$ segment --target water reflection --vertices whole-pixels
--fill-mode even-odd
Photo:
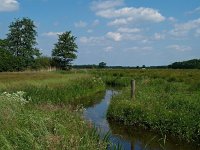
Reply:
[[[165,137],[160,136],[155,133],[149,131],[139,127],[126,126],[117,122],[115,122],[106,119],[106,113],[111,99],[113,95],[117,94],[118,93],[114,90],[106,90],[105,93],[102,93],[96,97],[95,102],[87,103],[85,112],[84,113],[84,117],[88,120],[95,124],[95,126],[99,127],[101,129],[102,133],[107,133],[105,132],[111,131],[111,136],[110,140],[115,144],[116,144],[120,143],[124,149],[131,150],[145,150],[143,149],[150,150],[196,150],[200,149],[200,147],[195,146],[193,145],[189,145],[179,141],[178,142],[176,138],[171,138],[165,139]],[[101,98],[100,101],[96,99]]]

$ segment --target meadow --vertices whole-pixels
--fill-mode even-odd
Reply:
[[[84,106],[92,105],[98,96],[98,93],[105,90],[107,86],[121,87],[118,95],[112,98],[107,114],[108,119],[116,121],[127,125],[138,126],[158,133],[164,135],[173,135],[177,137],[181,140],[193,143],[200,143],[200,78],[200,70],[173,70],[167,69],[159,70],[153,69],[149,70],[131,69],[92,69],[90,70],[73,70],[69,72],[58,71],[56,72],[32,72],[10,73],[0,73],[0,131],[0,145],[1,149],[106,149],[109,143],[107,139],[104,140],[100,139],[97,129],[82,118],[82,110]],[[136,79],[136,89],[135,98],[130,97],[130,79]]]
[[[118,121],[127,125],[141,126],[147,129],[155,131],[163,135],[173,135],[177,137],[181,140],[194,143],[200,143],[200,80],[199,78],[200,74],[200,70],[169,70],[111,70],[107,71],[105,70],[100,73],[101,76],[107,84],[112,85],[119,86],[123,87],[119,95],[114,97],[112,100],[107,113],[107,117],[112,120]],[[130,80],[135,78],[136,82],[136,89],[135,98],[130,98]]]
[[[91,124],[85,121],[82,117],[82,113],[83,105],[86,105],[91,102],[87,102],[85,97],[93,95],[105,89],[105,85],[100,78],[96,78],[91,75],[85,74],[69,74],[64,72],[38,73],[31,72],[29,73],[0,73],[0,125],[0,148],[3,149],[66,149],[106,149],[108,142],[105,140],[101,140],[96,128]]]

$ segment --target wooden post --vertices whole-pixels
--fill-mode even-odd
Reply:
[[[135,98],[135,80],[131,80],[131,98]]]

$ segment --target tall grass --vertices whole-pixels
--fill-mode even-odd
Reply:
[[[6,74],[0,75],[0,91],[2,92],[6,91],[11,92],[15,92],[20,90],[26,92],[26,96],[32,98],[32,102],[35,103],[46,103],[63,104],[61,103],[70,104],[79,104],[81,103],[80,99],[84,97],[86,97],[100,91],[104,90],[105,88],[103,81],[99,78],[92,77],[91,75],[85,74],[71,74],[49,73],[35,73],[31,74],[27,73],[16,73],[12,74]]]
[[[118,80],[123,80],[123,78],[136,79],[136,95],[135,99],[130,99],[130,85],[125,87],[122,91],[121,94],[113,98],[110,104],[107,114],[108,118],[116,120],[124,123],[125,124],[142,126],[146,128],[167,134],[169,133],[187,141],[190,142],[200,143],[200,118],[198,117],[200,114],[200,87],[199,85],[200,81],[198,77],[200,74],[200,70],[141,70],[143,71],[135,70],[126,70],[121,72],[124,75]],[[108,73],[111,78],[112,74],[109,72],[105,72],[105,74]],[[121,73],[118,69],[118,74]],[[127,80],[127,85],[130,84]]]
[[[83,149],[106,149],[108,142],[101,140],[96,129],[90,124],[83,120],[81,116],[81,111],[78,105],[91,103],[91,101],[87,102],[86,97],[94,94],[105,89],[105,86],[103,82],[100,78],[96,78],[91,75],[85,74],[67,74],[63,72],[56,72],[52,73],[0,73],[0,131],[1,129],[0,138],[0,149],[28,149]]]
[[[36,150],[45,149],[97,149],[106,149],[107,144],[99,139],[99,137],[95,129],[89,124],[83,120],[80,116],[80,111],[71,110],[69,107],[64,106],[47,104],[43,105],[33,105],[27,102],[22,94],[17,94],[2,94],[0,97],[0,148],[5,150],[10,149],[38,149]]]

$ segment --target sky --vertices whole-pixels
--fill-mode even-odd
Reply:
[[[58,35],[66,31],[71,31],[73,35],[77,37],[76,42],[78,46],[78,57],[73,63],[77,65],[90,64],[97,64],[103,61],[112,66],[143,66],[141,65],[152,66],[167,65],[175,62],[198,58],[200,58],[200,0],[120,0],[0,0],[0,38],[6,38],[9,29],[8,26],[17,18],[27,17],[33,20],[37,28],[37,46],[45,56],[51,56],[51,52],[58,39]]]

